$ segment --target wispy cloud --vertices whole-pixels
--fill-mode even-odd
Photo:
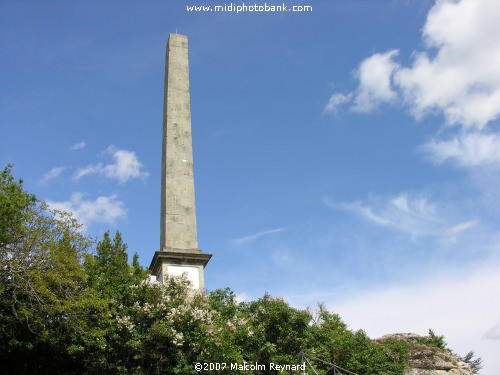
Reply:
[[[336,115],[338,115],[339,111],[340,111],[341,107],[348,103],[352,100],[352,94],[333,93],[331,96],[328,103],[327,104],[324,109],[325,114],[326,113],[330,113]]]
[[[500,166],[500,133],[492,133],[486,134],[478,132],[474,132],[466,134],[461,134],[453,138],[446,140],[431,140],[425,144],[419,149],[436,164],[440,164],[449,161],[459,166],[469,168],[480,166],[488,166],[493,165]]]
[[[492,340],[500,340],[500,319],[499,319],[496,325],[493,326],[486,331],[484,335],[484,338]]]
[[[292,261],[292,255],[290,250],[285,248],[284,249],[280,249],[273,251],[272,256],[273,261],[278,265],[286,265],[291,263]]]
[[[74,215],[84,227],[83,229],[86,230],[88,226],[94,223],[114,224],[116,220],[125,218],[127,215],[127,209],[122,201],[118,200],[116,195],[106,196],[100,196],[94,200],[85,199],[85,194],[79,192],[75,192],[71,196],[69,200],[60,202],[48,200],[47,203],[51,209],[59,210],[73,213]]]
[[[143,165],[139,160],[135,152],[116,148],[117,147],[111,145],[103,152],[106,154],[111,155],[113,162],[108,164],[99,163],[95,165],[90,165],[86,167],[77,169],[73,179],[78,180],[86,175],[98,174],[108,178],[117,180],[121,185],[131,179],[137,178],[145,180],[149,177],[149,173],[143,170]]]
[[[85,141],[81,141],[81,142],[74,144],[70,147],[70,150],[80,150],[84,148],[85,148],[86,144]]]
[[[39,182],[40,185],[42,185],[46,184],[51,180],[56,178],[67,168],[63,166],[58,166],[60,167],[55,167],[50,170],[49,172],[45,173]]]
[[[372,197],[364,202],[360,201],[335,203],[330,200],[325,198],[322,202],[327,206],[334,209],[351,213],[375,225],[409,234],[413,238],[434,236],[447,237],[455,236],[479,224],[476,220],[466,221],[461,221],[458,223],[452,223],[453,218],[448,217],[438,205],[432,202],[425,196],[412,194],[404,192],[396,196],[388,197]]]
[[[230,242],[234,245],[238,246],[242,245],[247,244],[263,237],[266,236],[281,232],[286,230],[289,228],[283,227],[279,227],[281,228],[272,229],[259,232],[246,236],[230,240]]]
[[[447,230],[448,233],[454,235],[458,234],[476,226],[479,222],[476,220],[470,220],[472,221],[467,221],[453,226]]]

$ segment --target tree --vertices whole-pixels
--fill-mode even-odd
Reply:
[[[12,165],[8,165],[0,174],[0,249],[2,249],[2,257],[11,245],[15,243],[23,236],[25,229],[25,224],[27,216],[29,216],[29,211],[36,203],[36,198],[33,194],[29,194],[23,190],[23,182],[20,178],[16,183],[12,174]]]
[[[448,348],[447,347],[447,343],[445,340],[443,335],[438,335],[431,329],[429,329],[428,334],[429,335],[424,338],[423,338],[422,342],[427,345],[436,347],[443,350]]]
[[[307,353],[328,363],[333,363],[352,372],[360,374],[403,374],[408,358],[408,349],[406,345],[393,340],[383,344],[376,344],[369,338],[363,330],[352,332],[337,314],[332,314],[321,305],[309,332],[308,346]],[[326,371],[329,366],[319,363],[318,370]]]
[[[141,279],[142,275],[137,268],[139,262],[136,262],[135,276],[132,267],[128,264],[127,245],[124,243],[120,231],[116,232],[112,241],[108,230],[104,234],[102,241],[98,242],[95,251],[95,255],[86,254],[84,265],[88,278],[88,287],[96,291],[101,298],[119,300],[127,293],[129,286],[133,283],[141,280],[133,280],[138,277]]]
[[[84,297],[82,293],[85,274],[81,265],[81,257],[92,242],[79,232],[80,226],[76,220],[66,213],[49,210],[45,203],[23,190],[22,180],[15,182],[9,165],[0,175],[0,211],[2,215],[0,221],[0,347],[3,366],[15,372],[37,372],[42,368],[49,369],[53,366],[56,373],[59,365],[64,362],[67,368],[71,369],[73,360],[64,354],[70,341],[70,337],[83,321],[80,309]]]
[[[242,342],[244,354],[248,361],[254,361],[265,364],[271,362],[279,364],[286,364],[295,363],[300,352],[306,348],[308,325],[311,320],[311,317],[308,311],[296,309],[291,307],[281,298],[273,298],[266,293],[261,299],[244,305],[240,312],[243,319],[248,320],[249,330],[253,333],[251,337]]]
[[[476,358],[474,359],[475,354],[474,351],[470,351],[463,357],[459,357],[463,360],[462,361],[470,365],[473,374],[479,374],[481,369],[483,368],[483,361],[481,357]]]

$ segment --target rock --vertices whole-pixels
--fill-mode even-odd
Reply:
[[[473,375],[472,370],[470,366],[455,355],[448,349],[441,349],[435,346],[425,344],[425,337],[411,333],[398,333],[394,334],[390,334],[374,340],[376,342],[382,342],[389,339],[393,339],[404,342],[408,344],[410,357],[409,362],[409,366],[405,372],[405,375]]]

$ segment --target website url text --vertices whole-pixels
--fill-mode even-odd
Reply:
[[[200,6],[194,5],[190,6],[186,6],[187,12],[233,12],[237,13],[246,12],[312,12],[313,8],[311,5],[297,5],[289,6],[284,3],[281,5],[268,5],[267,3],[261,4],[256,4],[249,5],[244,3],[238,4],[231,3],[229,4],[210,6]]]

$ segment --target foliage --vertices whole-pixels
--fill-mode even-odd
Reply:
[[[0,173],[0,247],[2,251],[18,240],[24,233],[24,224],[30,208],[34,206],[36,202],[36,196],[27,193],[23,189],[23,180],[15,182],[11,172],[13,167],[9,165]]]
[[[95,243],[81,233],[79,223],[67,213],[49,210],[45,203],[23,190],[22,180],[14,181],[9,165],[0,176],[0,358],[3,371],[8,373],[99,374],[197,374],[194,363],[221,363],[232,364],[255,363],[298,364],[300,352],[360,374],[403,374],[408,358],[408,347],[392,339],[376,344],[361,330],[352,332],[338,315],[330,312],[320,305],[316,312],[293,308],[280,298],[274,298],[267,294],[255,301],[238,302],[233,291],[227,288],[213,291],[207,295],[189,289],[189,283],[185,276],[166,278],[164,285],[151,281],[147,271],[140,266],[136,253],[129,265],[126,245],[118,231],[113,237],[107,231],[99,242]],[[430,331],[427,341],[438,347],[446,346],[444,339]],[[239,374],[252,372],[227,367],[224,373]],[[318,374],[325,374],[328,368],[319,361],[316,370]],[[266,370],[255,370],[254,374],[276,374],[266,366]],[[472,360],[473,353],[467,359],[479,369],[482,360]],[[216,370],[202,373],[221,373]]]
[[[249,362],[286,364],[295,363],[299,352],[305,349],[306,345],[308,325],[311,319],[309,312],[291,308],[282,298],[273,298],[266,293],[262,298],[256,301],[241,305],[241,314],[243,321],[247,323],[250,336],[242,345]]]
[[[352,333],[337,314],[332,314],[321,305],[311,327],[309,343],[311,347],[305,352],[328,363],[333,363],[352,372],[360,374],[403,374],[409,357],[408,349],[405,344],[392,340],[379,344],[374,343],[362,329]],[[327,370],[329,365],[318,363],[317,368],[323,371]]]
[[[443,350],[448,348],[447,347],[447,343],[444,338],[444,336],[439,336],[431,329],[429,329],[428,336],[422,338],[421,342],[426,345],[436,347]]]
[[[32,195],[23,190],[22,180],[15,182],[9,165],[2,173],[0,179],[0,211],[2,215],[0,231],[0,347],[3,366],[8,369],[12,367],[21,372],[36,372],[37,367],[49,370],[58,359],[65,360],[65,348],[70,344],[72,336],[77,336],[79,328],[87,321],[81,313],[81,306],[85,304],[86,296],[81,293],[86,276],[81,266],[81,256],[90,245],[90,240],[79,233],[79,224],[68,214],[49,210],[45,204]],[[68,367],[72,366],[71,359],[67,363]]]
[[[470,351],[463,357],[461,357],[462,361],[470,365],[470,366],[472,370],[473,374],[479,374],[481,369],[483,368],[483,361],[481,357],[479,357],[475,359],[473,359],[475,354],[474,351]]]

